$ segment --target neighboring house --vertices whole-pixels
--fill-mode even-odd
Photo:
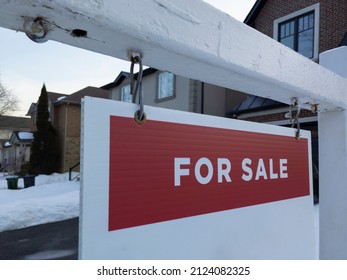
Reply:
[[[347,0],[337,0],[333,1],[327,0],[309,0],[297,1],[291,0],[287,1],[281,0],[257,0],[250,12],[244,21],[244,23],[250,26],[308,58],[318,63],[320,53],[347,44],[347,19],[346,15],[347,5]],[[271,107],[266,106],[270,101],[264,98],[250,96],[244,104],[240,104],[229,111],[228,115],[239,119],[283,125],[290,125],[290,121],[286,116],[289,106],[278,102],[273,103]],[[316,137],[317,133],[317,114],[307,110],[302,110],[300,116],[300,122],[303,128],[310,129]]]
[[[52,110],[53,106],[53,104],[62,98],[63,98],[69,95],[65,94],[59,93],[53,92],[47,92],[48,102],[48,107],[50,114],[50,119],[53,124],[54,118],[54,110]],[[34,131],[36,130],[36,115],[37,103],[32,103],[26,115],[27,116],[31,117],[31,130]]]
[[[144,105],[146,105],[190,112],[207,114],[224,117],[229,109],[244,100],[246,97],[243,93],[194,80],[170,73],[171,72],[162,71],[152,68],[147,68],[143,73],[143,80],[142,78]],[[100,88],[111,91],[110,99],[131,102],[132,100],[130,92],[130,82],[129,73],[125,72],[121,72],[115,80],[115,81]]]
[[[67,172],[72,167],[79,164],[80,160],[80,140],[81,118],[81,99],[86,96],[97,97],[107,99],[109,98],[109,92],[100,88],[92,87],[87,87],[69,95],[50,92],[47,92],[49,101],[49,107],[51,122],[53,126],[56,130],[59,138],[61,153],[61,172]],[[32,126],[36,128],[36,105],[32,104],[27,114],[32,117]],[[79,166],[77,166],[75,170],[79,171]]]
[[[257,0],[244,22],[246,24],[274,39],[315,62],[319,63],[319,54],[325,51],[339,47],[347,44],[347,19],[346,15],[347,7],[347,0],[309,0],[297,1],[291,0],[287,1],[283,0]],[[261,97],[249,96],[247,100],[231,109],[228,113],[229,117],[245,120],[285,126],[290,126],[289,109],[288,105]],[[314,187],[317,195],[318,183],[318,133],[317,114],[308,110],[301,110],[299,119],[301,128],[310,130],[312,134],[312,146],[313,166],[315,183]]]
[[[347,1],[343,0],[309,0],[297,1],[291,0],[287,1],[283,0],[258,0],[246,18],[244,22],[248,25],[291,48],[305,56],[315,61],[319,61],[319,53],[338,47],[343,43],[347,30],[347,19],[346,15],[347,5]]]
[[[80,147],[81,113],[81,100],[86,96],[96,97],[105,99],[109,99],[109,92],[100,88],[92,87],[87,87],[63,98],[59,98],[54,104],[54,115],[55,117],[53,123],[58,132],[60,144],[60,148],[62,149],[61,168],[62,172],[70,171],[69,169],[80,162]]]
[[[12,172],[16,171],[17,165],[16,163],[19,163],[19,156],[18,158],[11,156],[14,155],[11,149],[15,149],[12,145],[16,138],[15,139],[16,132],[20,131],[23,132],[30,132],[31,130],[30,125],[32,121],[28,118],[8,116],[0,116],[0,170],[3,170],[5,167],[8,171]],[[29,146],[25,150],[30,150],[30,143],[24,143]],[[16,141],[15,145],[19,144]]]
[[[13,132],[9,140],[5,142],[3,147],[4,167],[4,171],[9,172],[16,172],[20,171],[23,165],[29,162],[30,158],[30,154],[31,144],[33,140],[33,133],[24,131],[13,131]]]

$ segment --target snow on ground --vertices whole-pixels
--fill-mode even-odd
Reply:
[[[68,173],[64,174],[42,175],[35,178],[35,187],[23,188],[24,184],[22,179],[19,179],[18,185],[21,190],[7,190],[7,184],[6,177],[0,173],[0,232],[10,230],[51,222],[60,221],[76,217],[79,215],[79,204],[80,182],[72,181],[71,183],[68,179]],[[319,205],[314,205],[316,252],[319,252]]]
[[[11,190],[7,189],[7,184],[6,177],[0,173],[0,232],[15,229],[41,224],[69,219],[79,216],[79,198],[80,182],[70,182],[68,179],[68,174],[41,175],[35,178],[35,187],[24,188],[23,178],[18,181],[19,190]]]

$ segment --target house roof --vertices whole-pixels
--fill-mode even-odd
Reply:
[[[108,90],[119,86],[124,80],[124,79],[129,77],[131,73],[122,71],[117,77],[114,82],[112,82],[101,87],[99,88]],[[151,67],[146,69],[143,72],[143,77],[147,76],[154,73],[158,71],[157,69]],[[135,73],[134,77],[137,78],[138,73]]]
[[[31,143],[33,140],[34,139],[33,132],[15,131],[14,130],[9,141],[11,144],[16,143]]]
[[[47,92],[48,99],[49,99],[51,103],[57,102],[56,101],[60,98],[65,96],[69,96],[66,94],[59,93],[53,92]]]
[[[250,26],[252,26],[254,21],[258,15],[260,11],[266,3],[268,1],[266,0],[257,0],[252,8],[246,17],[244,21],[244,23]]]
[[[67,96],[67,94],[58,93],[54,92],[47,92],[47,96],[50,102],[53,103],[54,103],[59,99],[63,97]],[[37,111],[36,110],[37,103],[32,103],[29,108],[27,113],[26,116],[31,116],[32,113]]]
[[[345,34],[339,45],[339,47],[343,46],[347,46],[347,33],[345,33]]]
[[[257,96],[253,96],[251,95],[244,101],[232,109],[228,112],[227,111],[227,116],[232,117],[232,116],[241,114],[259,111],[272,109],[287,106],[286,104],[273,100]]]
[[[31,104],[26,115],[27,116],[31,116],[32,113],[36,111],[36,109],[37,103],[31,103]]]
[[[122,83],[124,79],[130,76],[130,73],[128,72],[121,71],[120,73],[114,81],[115,82],[112,82],[101,87],[101,89],[103,89],[107,90],[112,88],[117,87]]]
[[[29,118],[22,117],[4,116],[0,116],[0,129],[8,128],[15,129],[23,129],[25,128],[30,129],[31,121],[31,119]]]
[[[4,140],[0,140],[0,147],[5,148],[9,148],[13,145],[8,141],[10,140],[6,139]]]
[[[99,88],[89,86],[87,87],[82,89],[70,95],[61,96],[56,99],[55,103],[56,105],[65,104],[75,104],[80,105],[81,103],[81,99],[86,96],[95,97],[106,99],[110,98],[109,97],[109,92],[106,90]]]

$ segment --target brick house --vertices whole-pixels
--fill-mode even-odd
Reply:
[[[27,157],[22,158],[22,155],[25,155],[30,147],[31,142],[26,139],[22,144],[21,139],[19,132],[31,132],[31,121],[29,118],[8,116],[0,116],[0,170],[7,169],[5,170],[11,172],[18,171],[18,165],[27,162]],[[21,156],[21,160],[19,160],[19,156]],[[22,150],[26,150],[23,152]],[[20,146],[20,148],[17,147]]]
[[[52,122],[54,119],[54,110],[52,110],[53,106],[54,103],[58,101],[58,100],[67,96],[67,94],[58,93],[54,92],[48,92],[47,90],[48,103],[48,107],[50,114],[50,118]],[[26,115],[27,116],[31,118],[30,128],[32,132],[36,130],[36,109],[37,103],[32,103]]]
[[[258,0],[246,18],[244,22],[248,25],[278,41],[284,42],[285,45],[292,47],[297,51],[316,61],[319,60],[318,54],[337,47],[342,43],[347,31],[347,20],[346,16],[347,2],[344,0],[304,0],[300,1]],[[300,47],[300,39],[295,43],[286,38],[293,36],[293,39],[298,36],[298,32],[306,32],[307,37],[313,37],[312,45],[308,51]],[[307,19],[307,26],[299,26],[302,21],[304,25]],[[281,34],[281,28],[290,30],[287,34],[285,29]],[[295,27],[292,32],[291,27]],[[305,37],[302,34],[301,38]]]
[[[253,7],[244,21],[244,23],[274,39],[314,61],[319,63],[319,54],[328,50],[347,44],[347,19],[344,14],[347,8],[347,1],[343,0],[330,1],[326,0],[281,1],[279,0],[257,0]],[[269,108],[258,105],[261,103],[268,103],[265,99],[251,96],[250,99],[243,104],[233,108],[228,114],[231,117],[236,117],[240,119],[284,125],[290,125],[289,121],[285,116],[285,112],[289,110],[287,105],[278,102]],[[307,123],[306,127],[310,127],[317,122],[317,118],[316,114],[306,110],[302,110],[300,116],[301,118],[300,123]],[[315,129],[311,130],[316,135]]]
[[[19,172],[24,164],[28,163],[30,159],[31,145],[33,138],[33,133],[25,131],[13,131],[11,136],[9,140],[4,143],[2,150],[2,155],[4,160],[3,171],[7,173],[12,173]]]
[[[253,7],[243,23],[248,25],[291,48],[319,64],[319,54],[323,52],[347,44],[347,19],[345,15],[347,4],[345,0],[330,1],[326,0],[321,1],[315,0],[293,1],[265,0],[258,0]],[[289,120],[284,116],[289,107],[284,104],[278,103],[270,108],[258,106],[262,102],[266,103],[266,99],[251,97],[246,103],[234,108],[228,112],[229,116],[252,121],[264,122],[282,125],[290,125]],[[300,115],[301,119],[300,121],[306,127],[316,134],[316,125],[311,125],[317,122],[316,114],[306,110],[302,110]]]
[[[347,44],[347,17],[345,16],[347,8],[347,0],[337,0],[333,1],[325,0],[305,0],[301,1],[267,0],[257,0],[253,7],[244,21],[244,23],[278,41],[297,52],[318,63],[319,63],[319,54],[328,50],[343,46]],[[252,96],[249,96],[245,101],[233,108],[228,113],[229,117],[252,121],[285,126],[290,126],[291,122],[288,116],[289,106],[285,104],[264,98]],[[317,114],[308,110],[301,110],[299,119],[301,128],[310,130],[312,134],[312,152],[314,176],[315,182],[314,186],[316,194],[318,189],[318,133]]]
[[[80,159],[80,140],[81,118],[81,101],[84,96],[89,96],[109,99],[109,92],[100,88],[92,87],[87,87],[69,95],[51,92],[47,92],[49,103],[49,107],[51,122],[53,126],[57,131],[58,134],[61,152],[61,172],[65,172],[69,171],[69,168],[79,163]],[[32,127],[36,130],[36,105],[34,102],[30,108],[27,115],[30,115],[32,119]],[[75,169],[78,171],[79,167]]]

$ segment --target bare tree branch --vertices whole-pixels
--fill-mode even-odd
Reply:
[[[0,116],[15,110],[18,108],[18,98],[9,90],[2,84],[1,79],[0,81]]]

